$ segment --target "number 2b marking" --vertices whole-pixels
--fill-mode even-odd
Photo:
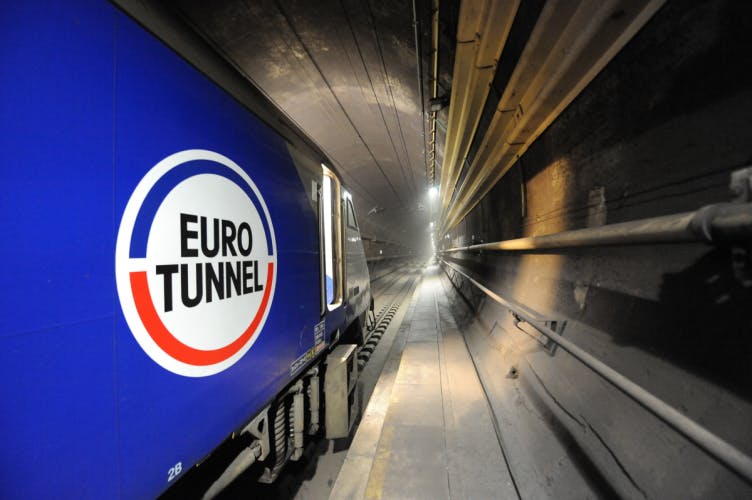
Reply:
[[[170,482],[178,476],[182,471],[182,462],[179,462],[176,464],[168,470],[168,482]]]

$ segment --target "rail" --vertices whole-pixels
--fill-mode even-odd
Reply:
[[[446,249],[443,253],[463,251],[522,251],[601,246],[681,243],[701,242],[713,244],[727,244],[743,241],[749,241],[752,237],[752,203],[721,203],[705,206],[695,211],[607,225],[595,228],[589,228],[501,241],[489,243],[484,243]]]
[[[529,312],[510,302],[486,287],[457,267],[442,258],[443,263],[467,279],[491,298],[524,320],[543,335],[573,356],[608,382],[701,448],[738,475],[746,482],[752,484],[752,459],[736,448],[669,405],[568,340],[535,324],[541,320],[536,318]]]

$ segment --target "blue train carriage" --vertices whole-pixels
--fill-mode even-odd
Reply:
[[[273,481],[286,461],[300,457],[305,436],[324,430],[332,438],[349,433],[357,406],[355,349],[371,299],[368,275],[352,202],[325,156],[180,21],[151,4],[71,1],[59,4],[31,1],[9,4],[0,19],[4,42],[0,115],[3,149],[0,254],[7,266],[0,276],[3,292],[0,319],[0,431],[4,440],[0,458],[0,498],[149,498],[163,493],[230,436],[243,436],[248,443],[235,466],[259,463],[264,481]],[[215,492],[232,478],[223,475],[213,487]]]

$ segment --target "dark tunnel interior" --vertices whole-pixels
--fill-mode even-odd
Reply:
[[[260,368],[277,375],[259,383],[269,394],[227,404],[245,416],[226,429],[207,416],[195,434],[217,440],[182,480],[141,490],[118,489],[116,497],[165,494],[164,498],[748,498],[752,497],[752,92],[752,2],[732,0],[323,0],[186,0],[156,1],[112,0],[113,60],[129,56],[122,38],[136,25],[260,125],[240,125],[231,132],[257,134],[263,125],[276,134],[259,166],[279,185],[271,215],[287,211],[276,228],[276,269],[278,325],[288,325],[291,341],[249,369],[235,367],[214,377],[223,383],[188,391],[189,378],[161,372],[173,389],[190,394],[190,416],[206,410],[198,399],[244,388]],[[362,409],[351,435],[324,438],[318,426],[318,391],[335,376],[325,374],[336,344],[351,345],[363,380],[355,392],[345,383],[345,406],[355,398]],[[110,227],[105,252],[111,262],[127,197],[113,189]],[[130,336],[113,336],[114,364],[128,364],[142,354]],[[114,299],[96,314],[117,326],[129,319],[120,309],[114,277],[105,292]],[[117,404],[149,417],[157,406],[137,407],[122,381],[113,376]],[[408,368],[423,355],[426,331],[432,332],[430,353],[441,366],[435,373]],[[0,342],[7,365],[21,351],[10,328],[0,321]],[[31,188],[11,172],[26,168],[13,163],[0,178],[12,194]],[[243,455],[243,474],[219,488],[214,481]],[[53,452],[38,442],[30,448],[28,467]],[[175,112],[175,129],[198,120],[184,106]],[[394,424],[389,395],[404,407],[405,426]],[[294,418],[303,419],[314,440],[302,447]],[[25,54],[10,26],[4,27],[8,50]],[[8,228],[15,213],[7,194],[0,220]],[[234,121],[236,109],[227,107],[206,122]],[[39,332],[91,320],[57,321],[53,316]],[[315,322],[292,324],[305,308],[315,309]],[[348,320],[335,329],[337,296]],[[368,276],[344,281],[360,261]],[[119,92],[119,67],[112,63],[112,92]],[[329,243],[347,255],[331,264]],[[309,299],[301,290],[310,281],[319,295]],[[287,264],[304,278],[286,281]],[[160,432],[144,423],[143,440]],[[476,469],[462,462],[468,456],[482,463]],[[7,263],[18,257],[3,243]],[[9,408],[27,408],[9,395]],[[208,95],[194,94],[195,103],[210,102]],[[8,451],[0,464],[16,467]],[[374,441],[366,447],[359,439],[371,433]],[[122,424],[127,415],[107,408]],[[113,138],[113,159],[123,147]],[[321,397],[322,419],[331,408]],[[129,481],[118,467],[118,486]],[[432,435],[436,415],[444,427]],[[41,277],[34,290],[52,286]],[[433,408],[432,390],[444,405]],[[311,362],[304,375],[293,367]],[[15,119],[0,121],[9,133]],[[160,75],[144,63],[143,74]],[[424,393],[399,393],[409,386]],[[377,416],[384,427],[370,427]],[[1,309],[12,318],[13,305]]]

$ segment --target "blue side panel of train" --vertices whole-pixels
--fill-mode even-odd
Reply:
[[[0,498],[151,498],[169,487],[169,469],[187,470],[264,406],[291,378],[291,364],[313,346],[320,305],[317,221],[283,140],[224,92],[124,14],[104,2],[25,2],[7,4],[0,19],[2,93],[0,97],[0,146],[3,156],[0,171],[1,289],[0,324],[0,436]],[[120,221],[131,193],[150,168],[170,154],[189,149],[214,150],[243,167],[265,199],[276,236],[276,286],[265,325],[249,351],[231,367],[207,377],[188,377],[168,371],[150,358],[133,337],[120,306],[115,281],[115,249]]]

